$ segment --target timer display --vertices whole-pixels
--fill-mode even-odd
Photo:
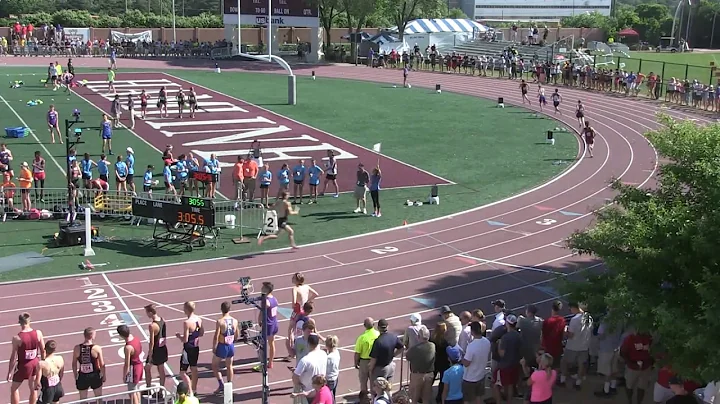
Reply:
[[[215,214],[214,205],[211,200],[194,197],[183,197],[181,203],[166,201],[155,200],[133,197],[132,212],[133,216],[162,220],[164,222],[168,224],[175,224],[177,223],[210,227],[215,227]]]

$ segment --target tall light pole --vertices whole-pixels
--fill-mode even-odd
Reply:
[[[172,21],[173,37],[173,41],[176,45],[177,44],[176,27],[176,17],[175,0],[172,0]]]
[[[242,39],[241,32],[241,7],[240,9],[241,4],[240,0],[237,0],[237,5],[238,25],[238,32],[237,39],[238,45],[237,43],[238,50],[238,54],[242,54],[242,50],[241,43],[242,45],[241,37]]]
[[[711,32],[710,43],[710,47],[712,50],[713,46],[713,42],[715,30],[715,25],[718,12],[719,11],[715,11],[714,13],[712,27]]]
[[[268,55],[269,59],[272,54],[271,45],[272,47],[272,0],[268,0],[268,20],[267,24],[268,30],[268,40],[267,44],[268,48]]]

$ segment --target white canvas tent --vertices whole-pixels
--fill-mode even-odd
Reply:
[[[441,51],[450,49],[461,43],[472,39],[488,31],[487,27],[473,20],[467,19],[417,19],[408,23],[404,31],[404,40],[411,48],[416,45],[420,48],[422,53],[429,45],[434,45]],[[390,31],[397,33],[399,28],[395,27],[390,29]]]
[[[401,53],[405,51],[410,51],[411,49],[404,40],[402,41],[386,32],[382,32],[369,39],[369,41],[377,45],[378,52],[388,54],[394,49],[396,52]]]

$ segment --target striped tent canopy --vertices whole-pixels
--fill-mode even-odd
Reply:
[[[417,19],[408,23],[404,32],[406,34],[433,33],[462,33],[483,32],[487,31],[487,27],[471,19]],[[397,32],[397,27],[395,27],[393,31]]]
[[[396,42],[398,42],[398,38],[397,38],[386,32],[382,32],[378,34],[377,34],[368,40],[370,41],[380,45],[385,44]]]

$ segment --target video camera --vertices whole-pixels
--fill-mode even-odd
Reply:
[[[252,301],[249,295],[254,292],[254,288],[251,282],[251,277],[240,277],[237,282],[241,285],[240,294],[240,299],[234,300],[233,299],[232,304],[251,304]]]

